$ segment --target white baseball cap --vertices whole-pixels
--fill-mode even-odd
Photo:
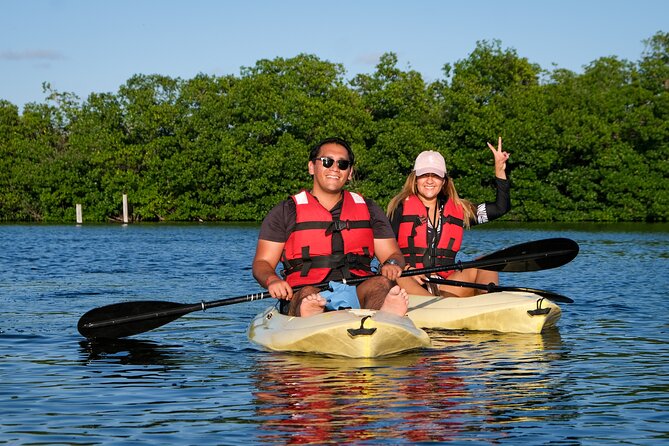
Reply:
[[[415,161],[414,170],[417,177],[428,173],[432,173],[444,178],[447,172],[445,161],[442,155],[435,151],[422,151],[417,157]]]

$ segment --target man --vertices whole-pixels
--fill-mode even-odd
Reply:
[[[408,305],[407,292],[394,284],[404,268],[404,260],[386,216],[376,204],[344,189],[345,184],[352,178],[354,155],[348,143],[341,138],[328,138],[315,145],[310,152],[308,167],[313,183],[311,190],[298,193],[274,207],[262,223],[252,269],[258,283],[266,287],[273,298],[289,300],[288,314],[294,316],[308,316],[342,308],[364,308],[381,310],[402,316],[406,313]],[[331,282],[332,291],[321,291],[313,285],[355,277],[373,276],[354,287]],[[380,275],[374,277],[369,264],[375,256],[381,263]],[[284,264],[283,278],[274,273],[280,260]]]

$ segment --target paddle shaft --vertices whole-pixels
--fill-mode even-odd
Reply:
[[[180,305],[173,308],[157,311],[125,316],[97,322],[84,323],[84,327],[90,329],[135,322],[150,319],[156,319],[179,315],[184,315],[196,311],[204,311],[211,308],[264,299],[272,296],[267,290],[262,292],[228,298],[219,300],[188,305]],[[405,271],[403,273],[404,276],[408,276],[424,274],[455,269],[453,264],[440,267],[435,267]],[[366,276],[348,280],[343,282],[350,284],[356,284],[375,276]],[[330,284],[326,282],[314,285],[313,286],[320,288],[326,287]],[[293,287],[293,291],[303,288],[303,286]]]
[[[528,292],[536,294],[551,301],[563,303],[574,303],[573,299],[550,291],[536,289],[524,287],[504,286],[499,286],[492,283],[487,285],[478,283],[466,282],[440,278],[429,277],[425,280],[431,283],[478,289],[485,290],[489,292],[508,291],[513,291]]]

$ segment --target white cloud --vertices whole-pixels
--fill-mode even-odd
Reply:
[[[379,52],[380,53],[370,53],[360,54],[354,59],[354,63],[362,65],[372,66],[376,66],[379,62],[380,57],[384,54]]]
[[[0,52],[0,60],[17,61],[35,61],[58,60],[65,59],[64,55],[57,51],[52,50],[34,49],[35,50],[12,51],[4,51]]]

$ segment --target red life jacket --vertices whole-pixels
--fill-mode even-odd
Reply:
[[[363,197],[344,190],[341,214],[338,220],[334,220],[331,213],[321,205],[315,197],[305,190],[292,197],[296,207],[296,225],[285,244],[282,259],[286,279],[291,286],[321,283],[333,269],[340,271],[343,278],[372,275],[370,264],[374,254],[374,240],[369,210]],[[333,253],[333,233],[340,233],[343,240],[343,252]]]
[[[438,235],[439,239],[436,245],[436,249],[429,249],[427,237],[428,217],[426,207],[415,194],[404,199],[402,218],[398,232],[398,244],[405,257],[406,264],[419,268],[450,264],[454,263],[455,257],[461,246],[464,229],[464,210],[449,199],[443,207],[441,218],[441,229]],[[445,278],[455,271],[451,270],[437,273]]]

